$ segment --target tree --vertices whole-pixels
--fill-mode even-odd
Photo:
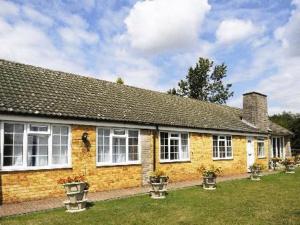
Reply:
[[[116,80],[116,83],[119,84],[124,84],[124,82],[122,78],[120,77],[119,76]]]
[[[233,84],[224,84],[223,80],[226,76],[227,68],[225,64],[218,65],[214,66],[214,62],[204,58],[199,58],[199,60],[194,68],[190,67],[185,79],[178,82],[178,88],[173,88],[167,91],[170,94],[192,98],[200,100],[207,101],[215,103],[224,104],[229,98],[233,96],[233,92],[229,90]]]

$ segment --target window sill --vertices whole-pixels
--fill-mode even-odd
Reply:
[[[125,163],[115,163],[105,164],[101,164],[97,163],[96,166],[97,167],[107,167],[122,166],[130,166],[137,165],[141,165],[141,162],[127,162]]]
[[[268,157],[264,156],[259,156],[258,159],[266,159]]]
[[[185,159],[187,160],[161,160],[160,163],[161,164],[176,163],[191,163],[191,160],[189,159]]]
[[[30,171],[47,170],[51,170],[68,169],[72,169],[72,166],[59,166],[59,167],[57,166],[53,167],[55,166],[50,167],[49,166],[45,167],[21,167],[17,168],[19,167],[14,167],[8,168],[2,167],[0,171],[5,172],[23,171]]]
[[[213,161],[229,161],[235,159],[232,157],[230,158],[213,158]]]

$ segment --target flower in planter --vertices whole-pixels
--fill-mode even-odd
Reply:
[[[295,162],[293,158],[289,157],[290,158],[287,158],[281,161],[281,164],[285,166],[285,169],[286,173],[295,173]]]
[[[156,199],[161,199],[165,198],[167,191],[167,186],[169,177],[167,176],[166,176],[165,172],[160,170],[155,170],[157,171],[152,172],[149,177],[149,183],[151,184],[151,188],[152,188],[150,191],[151,198]]]
[[[277,157],[273,157],[271,160],[273,169],[274,169],[275,171],[278,166],[278,164],[283,160],[281,158]]]
[[[216,189],[216,180],[217,176],[221,175],[222,174],[222,170],[221,167],[214,167],[212,164],[211,166],[207,168],[203,165],[197,170],[202,174],[203,180],[203,188],[208,190],[212,190]]]
[[[69,177],[65,178],[60,178],[57,182],[59,183],[57,184],[62,184],[65,189],[66,194],[68,198],[64,203],[66,207],[68,212],[78,212],[82,211],[86,209],[87,195],[89,187],[88,183],[85,179],[85,177],[80,175],[80,176]]]
[[[261,171],[265,169],[265,166],[263,164],[255,162],[252,166],[250,166],[251,175],[250,178],[252,180],[259,181],[261,176]]]
[[[296,155],[294,158],[295,164],[298,164],[296,165],[300,166],[300,155]]]

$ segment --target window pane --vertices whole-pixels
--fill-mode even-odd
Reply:
[[[138,135],[138,131],[134,130],[129,130],[128,133],[129,137],[136,137],[137,139]]]
[[[126,139],[124,138],[118,138],[114,137],[113,139],[112,154],[112,159],[113,163],[118,163],[125,162],[126,160]]]
[[[264,155],[264,142],[258,142],[258,148],[257,146],[258,150],[258,156],[263,157]]]
[[[46,125],[35,125],[31,124],[30,127],[30,131],[39,132],[47,132],[48,130],[48,126]]]
[[[227,147],[227,157],[232,157],[232,147]]]
[[[15,156],[19,157],[23,155],[23,145],[19,145],[21,146],[15,146],[14,149],[14,156]]]
[[[129,145],[138,145],[138,138],[129,138]]]
[[[188,146],[183,145],[185,146],[183,146],[182,144],[182,158],[184,159],[188,159],[189,157]]]
[[[67,136],[69,135],[69,128],[67,126],[63,126],[62,128],[61,126],[61,134]]]
[[[4,145],[4,156],[13,156],[13,145]]]
[[[276,138],[273,138],[272,141],[272,147],[273,153],[273,157],[276,157],[277,156],[276,151]]]
[[[68,136],[61,136],[61,144],[66,145],[68,144]]]
[[[131,161],[135,161],[139,160],[138,147],[138,131],[134,130],[129,130],[128,133],[129,138],[128,139],[128,160]]]
[[[117,135],[125,135],[125,129],[114,129],[114,134]]]
[[[216,158],[218,157],[218,137],[217,136],[213,136],[213,157]]]
[[[138,159],[138,146],[129,146],[129,160],[132,161],[137,161]]]
[[[4,143],[7,145],[12,145],[13,143],[13,133],[11,134],[5,134],[4,137]]]
[[[231,140],[231,136],[226,136],[227,151],[227,157],[232,157],[232,148],[231,145],[232,147]]]
[[[44,145],[48,146],[48,134],[47,136],[43,135],[41,136],[39,136],[39,143],[40,145]]]
[[[23,134],[15,134],[14,137],[14,144],[17,145],[22,145],[23,143]]]
[[[52,148],[52,154],[55,155],[60,155],[60,146],[56,145],[53,145]]]
[[[13,164],[13,158],[11,157],[4,157],[3,160],[3,165],[6,166],[12,166]]]
[[[57,165],[64,165],[68,164],[68,155],[69,127],[67,126],[53,126],[53,129],[52,134],[53,132],[52,141],[52,164]],[[44,147],[40,147],[40,154],[42,155],[46,155],[47,150],[47,146],[42,146]],[[47,139],[42,141],[44,141],[44,142],[48,141]]]
[[[225,158],[226,157],[225,152],[225,141],[221,140],[219,140],[219,157],[221,158]]]
[[[60,127],[56,126],[53,126],[52,133],[54,134],[58,134],[59,136],[60,132]]]
[[[160,154],[160,159],[165,160],[165,159],[169,159],[168,144],[168,133],[164,132],[161,132],[160,135],[160,147],[161,145]]]
[[[53,145],[60,145],[60,136],[58,135],[53,135],[52,140]]]
[[[98,156],[97,161],[100,162],[110,162],[110,130],[108,129],[98,129],[98,147],[97,152],[98,150]]]
[[[4,133],[3,154],[3,165],[6,166],[19,166],[23,164],[23,141],[24,129],[24,125],[20,124],[9,124],[5,123],[4,126]]]
[[[187,159],[189,158],[188,143],[188,134],[186,133],[182,133],[181,136],[181,146],[182,150],[181,148],[182,154],[181,153],[182,159]]]
[[[47,166],[48,164],[48,136],[44,135],[32,134],[28,136],[28,166]]]
[[[13,133],[14,129],[14,124],[4,124],[4,129],[6,133]]]
[[[171,138],[170,143],[170,160],[174,160],[179,159],[179,141],[177,140],[172,140]]]

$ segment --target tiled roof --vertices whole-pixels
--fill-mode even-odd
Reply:
[[[258,133],[257,129],[250,126],[241,121],[239,109],[181,97],[174,96],[162,93],[114,83],[93,78],[76,75],[8,61],[4,60],[0,60],[0,113],[9,113],[60,118],[69,118],[85,120],[106,121],[124,122],[153,125],[160,125],[207,129],[237,131]]]
[[[270,120],[270,125],[271,133],[274,135],[293,135],[294,133],[283,127],[271,121]]]

